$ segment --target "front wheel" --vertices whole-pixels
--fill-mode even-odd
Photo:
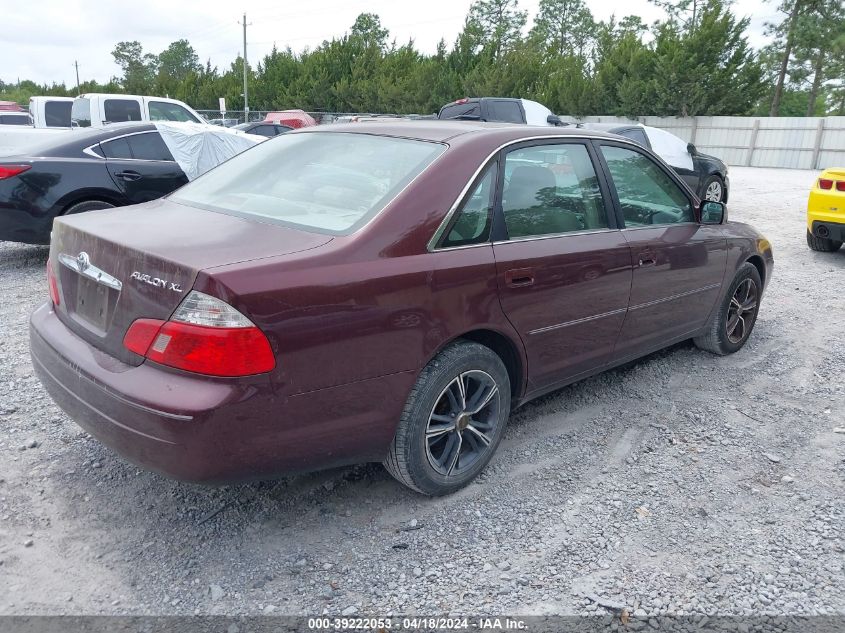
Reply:
[[[820,252],[834,252],[839,250],[843,243],[840,241],[815,236],[810,230],[807,231],[806,237],[808,246],[812,250]]]
[[[695,344],[702,349],[720,355],[735,353],[745,345],[756,323],[762,291],[762,284],[759,272],[754,265],[746,262],[738,270],[726,294],[713,317],[705,334],[694,339]]]
[[[720,202],[724,202],[726,197],[724,183],[720,177],[716,175],[711,175],[705,182],[703,189],[703,199],[707,201]]]
[[[434,496],[449,494],[465,486],[478,475],[493,455],[500,441],[509,416],[511,397],[508,373],[500,357],[490,349],[478,343],[462,340],[452,344],[435,357],[422,371],[406,403],[388,456],[384,464],[389,473],[405,485],[421,493]]]

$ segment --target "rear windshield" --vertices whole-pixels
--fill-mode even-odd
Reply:
[[[352,233],[383,209],[400,191],[445,150],[445,146],[437,143],[353,133],[302,133],[283,135],[263,143],[228,161],[180,189],[170,198],[180,203],[251,218],[263,219],[327,234],[344,235]]]

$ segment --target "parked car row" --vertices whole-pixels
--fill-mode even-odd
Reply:
[[[506,126],[473,121],[372,121],[293,130],[236,156],[165,197],[128,208],[58,216],[54,222],[48,266],[49,300],[31,316],[31,346],[34,369],[54,400],[87,431],[136,464],[180,479],[213,482],[253,479],[364,461],[381,461],[400,482],[429,496],[451,493],[473,480],[495,453],[512,409],[542,394],[687,338],[708,351],[725,355],[741,349],[750,336],[773,265],[771,244],[749,225],[727,221],[724,203],[697,199],[677,173],[647,147],[617,135],[575,127]],[[132,138],[163,152],[149,125],[130,134],[96,130],[75,153],[86,152],[109,180],[137,170]],[[51,174],[38,186],[20,187],[23,196],[37,196]],[[109,143],[119,143],[123,155],[115,157]],[[167,164],[160,154],[147,162]]]
[[[49,141],[29,151],[28,155],[0,158],[0,239],[38,244],[48,244],[54,218],[99,209],[136,204],[161,197],[236,154],[262,141],[264,137],[204,125],[161,123],[126,123],[49,137]]]

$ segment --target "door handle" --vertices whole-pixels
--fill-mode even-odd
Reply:
[[[125,170],[123,171],[115,172],[115,176],[122,179],[126,181],[137,181],[142,177],[140,173],[130,170]]]
[[[514,269],[508,270],[505,274],[505,278],[506,284],[510,287],[524,287],[532,285],[534,282],[534,272],[532,268],[524,268],[520,269]]]
[[[657,260],[656,254],[652,251],[644,251],[639,254],[639,267],[653,266],[657,264]]]

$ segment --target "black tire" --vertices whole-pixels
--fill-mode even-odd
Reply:
[[[811,230],[807,230],[806,238],[809,248],[815,251],[822,252],[835,252],[839,250],[843,243],[843,242],[826,238],[818,237],[812,234]]]
[[[463,487],[476,477],[489,461],[501,440],[510,412],[511,397],[509,376],[501,358],[489,348],[471,341],[459,340],[442,351],[422,370],[403,410],[389,454],[383,463],[390,474],[409,488],[427,495],[438,496],[452,493]],[[453,389],[460,389],[458,381],[465,387],[464,412],[471,411],[472,403],[489,402],[475,415],[458,415],[438,408],[450,405],[449,392],[459,396]],[[437,466],[439,455],[452,465],[445,474]],[[433,420],[434,415],[445,420]],[[443,431],[451,424],[455,428]],[[456,444],[451,453],[446,450]],[[448,455],[454,455],[454,464]]]
[[[718,202],[725,202],[727,198],[727,194],[724,182],[720,176],[714,174],[707,178],[701,190],[701,199]],[[712,186],[716,190],[718,190],[718,195],[715,197],[708,197],[708,192]]]
[[[745,345],[753,329],[758,313],[763,287],[759,272],[754,265],[746,262],[737,271],[707,329],[706,333],[694,339],[695,345],[702,349],[718,355],[725,355],[735,353]],[[735,295],[742,294],[747,285],[752,283],[755,297],[753,308],[740,311],[738,320],[733,320],[736,313]],[[733,326],[737,328],[742,327],[741,337]],[[740,301],[736,303],[746,303]]]
[[[89,200],[76,203],[65,209],[62,215],[70,215],[95,210],[111,208],[116,206],[105,201],[95,200]]]

